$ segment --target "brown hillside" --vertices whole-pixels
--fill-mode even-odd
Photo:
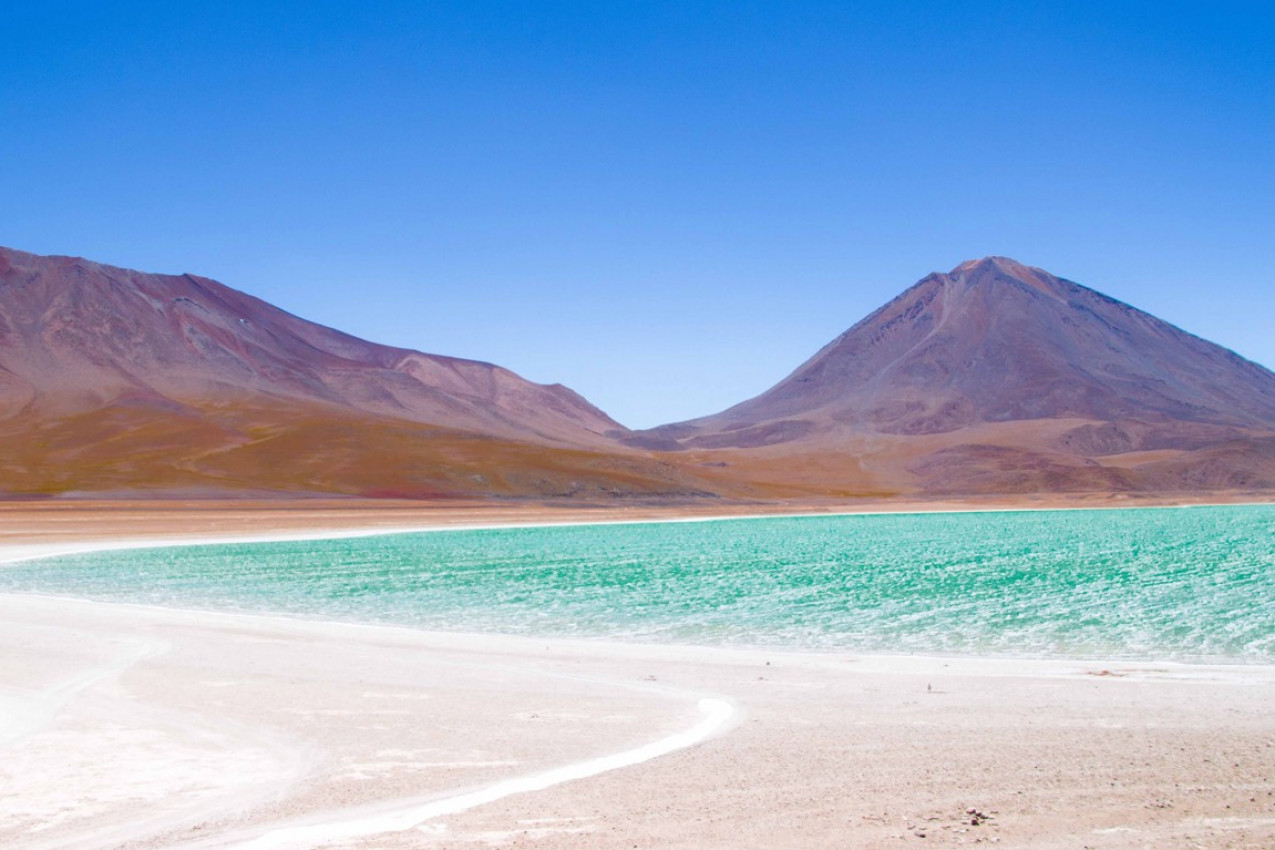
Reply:
[[[1093,290],[1003,257],[966,262],[947,274],[933,273],[832,341],[772,389],[716,415],[625,436],[632,444],[687,451],[700,463],[724,464],[745,478],[802,482],[829,492],[867,488],[931,494],[1102,491],[1198,491],[1275,488],[1275,374],[1231,352]]]

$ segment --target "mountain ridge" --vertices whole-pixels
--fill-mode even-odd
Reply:
[[[651,429],[643,434],[682,433],[709,425],[721,430],[763,408],[772,420],[809,411],[827,403],[842,404],[842,419],[885,432],[926,433],[953,429],[969,422],[890,415],[887,402],[872,395],[872,389],[913,385],[933,395],[956,387],[965,401],[974,398],[987,409],[985,421],[1059,417],[1069,412],[1099,418],[1138,413],[1228,425],[1275,427],[1275,373],[1226,349],[1095,290],[1003,257],[964,262],[949,273],[931,273],[832,340],[770,389],[717,414]],[[1170,342],[1212,360],[1212,373],[1239,369],[1260,397],[1254,400],[1218,387],[1185,365],[1179,376],[1196,395],[1212,399],[1214,408],[1168,394],[1156,409],[1146,385],[1167,384],[1166,376],[1120,376],[1125,363],[1149,359],[1128,349],[1148,343],[1155,336],[1168,337]],[[1043,365],[1050,378],[1070,370],[1069,380],[1122,384],[1122,394],[1103,386],[1103,411],[1081,398],[1064,399],[1064,386],[1051,387],[1061,395],[1050,409],[1041,398],[1000,399],[1017,360],[1031,357],[1035,351],[1064,348],[1068,351],[1048,351],[1054,361]],[[1030,336],[1044,329],[1077,325],[1077,317],[1091,319],[1080,334],[1106,343],[1113,355],[1097,369],[1084,366],[1081,348],[1073,339],[1038,340]],[[1021,313],[1036,308],[1032,301],[1043,297],[1067,309],[1060,316],[1005,316],[1007,302]],[[1018,292],[981,305],[969,316],[969,299],[986,298],[995,287],[1010,287]],[[954,347],[962,369],[984,368],[966,379],[950,376]],[[1014,323],[1000,336],[1014,336],[1015,347],[995,337],[994,323]],[[964,321],[959,333],[943,335],[953,320]],[[1122,348],[1103,336],[1132,340]],[[988,374],[988,363],[998,366],[1000,374]]]
[[[761,458],[772,464],[782,454],[827,460],[855,454],[855,467],[829,462],[828,475],[806,477],[827,487],[839,481],[882,484],[925,493],[1020,489],[1025,479],[1046,490],[1092,487],[1117,490],[1188,487],[1193,479],[1191,452],[1212,450],[1210,485],[1275,486],[1275,465],[1265,439],[1275,436],[1275,372],[1096,290],[1004,257],[988,257],[928,275],[830,341],[772,388],[715,414],[621,436],[631,444],[666,451],[723,453],[712,461],[756,466]],[[1125,468],[1100,460],[1113,455],[1176,451]],[[875,477],[862,464],[890,467]]]
[[[94,333],[93,321],[105,324],[110,333],[98,351],[80,351],[107,383],[100,391],[149,390],[170,398],[233,393],[267,383],[274,394],[401,416],[413,421],[432,421],[432,390],[458,393],[499,406],[502,393],[520,392],[540,394],[536,401],[578,420],[583,430],[597,436],[619,424],[564,386],[534,384],[495,364],[377,344],[300,318],[262,300],[208,278],[191,274],[161,275],[137,272],[73,257],[46,257],[0,248],[0,277],[10,291],[0,316],[0,332],[10,337],[22,330],[22,320],[14,318],[15,289],[37,287],[49,275],[71,291],[35,293],[40,309],[27,308],[26,314],[38,314],[42,328],[28,327],[27,355],[45,355],[43,364],[4,364],[10,376],[57,366],[68,358],[64,347],[80,344],[74,335]],[[198,352],[163,351],[154,329],[138,318],[139,298],[157,313]],[[358,394],[314,374],[316,365],[358,371],[362,381],[380,381],[380,385]],[[222,376],[203,374],[189,376],[196,388],[183,387],[170,370],[182,366],[204,368],[217,359],[238,372],[236,381],[218,381]],[[465,410],[470,426],[484,426],[497,435],[508,433],[497,410]],[[103,307],[100,293],[85,293],[74,278],[87,279],[100,290],[103,284],[120,296]],[[138,374],[143,359],[165,367],[165,374]],[[268,354],[266,363],[253,362],[253,354]],[[138,345],[137,332],[151,333]],[[116,355],[107,364],[104,353]],[[279,377],[295,379],[281,385]]]
[[[375,493],[418,495],[669,494],[710,492],[694,477],[606,437],[623,427],[566,386],[534,384],[495,364],[381,345],[302,319],[252,296],[200,275],[153,275],[73,257],[46,257],[8,249],[0,252],[0,492],[37,494],[130,489]],[[270,444],[286,462],[240,462]],[[499,470],[481,458],[484,451],[501,458]]]
[[[0,496],[25,498],[92,494],[305,495],[424,498],[818,498],[843,499],[1058,493],[1180,493],[1275,489],[1275,372],[1093,289],[1005,257],[987,257],[927,275],[825,345],[772,388],[716,414],[643,431],[629,431],[566,386],[534,384],[495,364],[373,343],[306,320],[207,277],[143,273],[69,256],[48,257],[0,248]]]

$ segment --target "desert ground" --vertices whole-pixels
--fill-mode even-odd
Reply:
[[[1275,833],[1275,667],[859,655],[499,637],[152,608],[39,596],[1,595],[0,605],[0,846],[25,848],[290,847],[394,848],[879,847],[985,844],[1038,848],[1270,848]],[[441,526],[689,517],[744,511],[830,512],[836,505],[587,507],[314,503],[48,503],[0,505],[0,559],[157,541],[352,533]],[[950,507],[973,509],[1011,505],[972,501]]]

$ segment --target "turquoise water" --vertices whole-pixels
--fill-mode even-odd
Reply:
[[[967,513],[785,518],[432,532],[320,541],[212,545],[109,552],[44,560],[0,568],[0,589],[192,608],[278,613],[469,632],[601,637],[645,641],[868,651],[1275,662],[1275,505],[1177,509]]]

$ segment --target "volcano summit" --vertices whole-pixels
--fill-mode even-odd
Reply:
[[[760,395],[712,416],[653,429],[628,438],[642,445],[724,454],[716,461],[749,467],[763,481],[777,477],[830,488],[946,493],[1226,489],[1275,486],[1275,374],[1227,350],[1086,287],[1003,257],[990,257],[929,275],[828,344],[781,382]]]

